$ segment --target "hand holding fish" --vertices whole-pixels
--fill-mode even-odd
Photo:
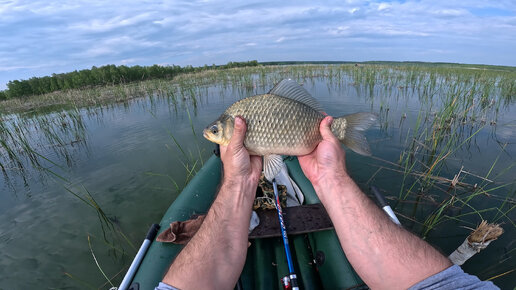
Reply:
[[[246,123],[242,117],[236,117],[235,119],[233,131],[233,136],[227,146],[223,145],[220,146],[221,159],[224,166],[224,181],[226,182],[238,184],[245,180],[257,184],[262,170],[262,160],[260,156],[250,156],[243,143],[246,135]]]
[[[282,155],[299,156],[306,155],[313,151],[323,139],[319,129],[321,121],[325,118],[324,110],[312,96],[306,90],[293,80],[286,79],[279,82],[269,93],[245,98],[232,104],[220,117],[205,128],[202,135],[209,140],[222,146],[230,144],[234,139],[235,117],[240,116],[246,119],[247,127],[246,134],[239,137],[239,146],[245,146],[245,154],[264,156],[263,164],[265,177],[271,181],[282,168]],[[329,134],[335,135],[332,140],[338,140],[352,150],[363,155],[372,155],[363,132],[371,126],[377,119],[376,115],[371,113],[356,113],[349,115],[336,117],[331,125]]]
[[[343,180],[348,177],[345,165],[345,153],[341,146],[339,141],[331,131],[331,125],[333,121],[333,117],[326,117],[321,121],[320,130],[322,140],[312,152],[306,155],[298,156],[299,163],[305,175],[316,189],[317,189],[324,184],[329,184],[336,180]]]

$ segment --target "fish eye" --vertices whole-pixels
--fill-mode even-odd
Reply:
[[[213,134],[217,134],[218,133],[218,129],[216,125],[215,125],[211,127],[210,130]]]

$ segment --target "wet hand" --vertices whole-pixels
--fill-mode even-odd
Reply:
[[[345,154],[338,139],[333,134],[330,128],[333,118],[328,116],[320,122],[320,132],[323,139],[311,153],[303,156],[298,156],[299,163],[305,175],[311,182],[316,190],[324,184],[330,184],[347,179],[348,177],[345,166]]]
[[[234,183],[239,184],[251,182],[253,184],[257,184],[262,170],[262,160],[261,156],[250,156],[247,150],[244,146],[244,142],[246,131],[246,123],[242,117],[235,117],[233,134],[229,143],[227,146],[220,146],[221,159],[224,167],[224,182]]]

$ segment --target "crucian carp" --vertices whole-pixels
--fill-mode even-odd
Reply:
[[[300,156],[312,152],[322,139],[319,130],[319,126],[325,115],[322,108],[314,98],[301,86],[295,81],[288,79],[284,79],[275,86],[269,93],[247,97],[232,104],[220,117],[205,128],[203,134],[206,139],[221,145],[229,144],[233,131],[235,116],[241,116],[246,120],[247,128],[244,144],[251,155],[259,155],[264,156],[264,174],[267,179],[272,180],[281,168],[282,155]],[[357,113],[335,118],[331,126],[331,131],[345,146],[362,155],[371,155],[368,143],[362,132],[369,128],[377,119],[376,115],[371,113]]]

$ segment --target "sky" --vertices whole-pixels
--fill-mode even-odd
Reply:
[[[100,1],[0,0],[0,90],[5,89],[8,81],[71,71],[109,64],[122,65],[185,65],[224,64],[230,61],[256,60],[261,61],[304,60],[360,61],[375,60],[451,62],[516,66],[516,0],[487,1],[471,0],[367,1],[357,0],[335,1],[246,1],[236,0],[214,1]]]

